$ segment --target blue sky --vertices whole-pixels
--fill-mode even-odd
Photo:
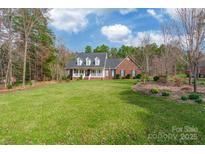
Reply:
[[[64,43],[70,50],[79,52],[83,51],[86,45],[90,45],[95,48],[98,45],[105,44],[111,47],[118,47],[124,44],[129,45],[138,46],[140,41],[140,37],[147,33],[149,33],[152,39],[152,41],[161,44],[162,40],[160,30],[160,25],[173,15],[173,9],[154,9],[148,8],[150,9],[52,9],[50,12],[51,18],[50,27],[56,35],[59,41]]]

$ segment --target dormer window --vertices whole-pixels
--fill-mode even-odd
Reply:
[[[77,64],[78,66],[82,65],[82,60],[79,58],[77,58]]]
[[[91,65],[91,59],[87,57],[86,60],[86,64],[87,66]]]
[[[100,65],[100,60],[97,56],[95,59],[95,65],[98,66]]]

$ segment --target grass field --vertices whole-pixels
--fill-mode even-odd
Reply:
[[[0,94],[0,144],[205,144],[205,106],[197,104],[181,104],[169,101],[161,98],[149,97],[132,91],[131,88],[135,81],[133,80],[114,80],[110,81],[79,81],[67,83],[62,83],[50,85],[41,88],[4,94]],[[182,127],[187,130],[180,131]],[[168,139],[165,135],[171,135]],[[193,130],[193,128],[198,128]]]

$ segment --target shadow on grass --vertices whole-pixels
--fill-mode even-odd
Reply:
[[[120,97],[123,101],[123,102],[127,103],[143,108],[151,114],[148,116],[144,116],[140,119],[146,127],[147,144],[205,144],[205,110],[204,105],[192,104],[178,103],[171,101],[167,99],[154,97],[145,95],[137,92],[132,91],[131,88],[121,91],[120,93]],[[176,131],[175,128],[179,128]]]

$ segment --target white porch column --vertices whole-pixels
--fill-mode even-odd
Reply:
[[[105,69],[103,69],[102,71],[103,79],[105,76]]]
[[[83,80],[85,77],[85,70],[83,70]]]
[[[74,77],[75,77],[74,70],[73,68],[72,75]]]

